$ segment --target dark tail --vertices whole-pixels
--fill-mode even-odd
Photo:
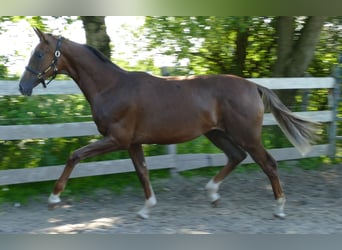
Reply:
[[[275,93],[271,90],[267,88],[257,85],[259,91],[263,100],[265,106],[265,110],[269,110],[274,116],[277,121],[279,126],[282,130],[291,143],[304,155],[310,151],[312,143],[318,138],[317,133],[320,127],[320,123],[317,123],[306,120],[295,115],[284,105]]]

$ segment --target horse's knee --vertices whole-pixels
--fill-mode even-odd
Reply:
[[[68,159],[66,167],[67,166],[73,166],[77,164],[81,159],[80,155],[79,155],[78,151],[76,151],[74,152],[70,155]]]

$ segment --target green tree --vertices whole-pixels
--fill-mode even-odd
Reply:
[[[314,73],[310,63],[314,60],[326,61],[324,56],[325,45],[328,48],[335,47],[334,57],[335,61],[328,61],[324,68],[331,68],[332,64],[336,61],[338,48],[341,48],[341,32],[336,24],[341,22],[339,17],[269,17],[209,17],[146,17],[145,33],[150,39],[150,48],[162,47],[163,53],[177,56],[178,60],[188,58],[190,62],[189,67],[195,73],[229,73],[247,77],[288,76],[304,76],[310,67],[310,73]],[[325,40],[319,39],[323,36],[335,38]],[[320,54],[314,54],[319,46]]]
[[[186,58],[190,59],[189,69],[196,74],[221,73],[231,73],[239,75],[244,75],[246,55],[251,22],[260,21],[251,17],[146,17],[146,36],[150,38],[150,48],[162,46],[162,52],[171,55],[176,55],[178,60]],[[233,64],[234,59],[239,63]]]

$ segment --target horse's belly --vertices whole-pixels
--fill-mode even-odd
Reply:
[[[149,144],[174,144],[183,142],[191,140],[195,138],[216,127],[216,122],[212,119],[207,116],[199,115],[188,115],[184,116],[180,114],[176,116],[169,116],[165,118],[159,118],[155,117],[140,123],[136,132],[135,140],[140,143]]]
[[[176,144],[188,141],[193,139],[201,135],[203,133],[192,133],[194,132],[184,134],[178,133],[174,134],[170,134],[166,131],[162,132],[159,131],[159,133],[145,134],[137,134],[133,142],[139,144]]]

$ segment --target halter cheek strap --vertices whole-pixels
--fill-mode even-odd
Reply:
[[[46,88],[49,83],[53,80],[54,80],[57,75],[58,71],[57,65],[59,57],[61,56],[60,47],[61,47],[62,37],[60,37],[57,41],[56,49],[55,50],[54,57],[51,63],[46,69],[41,72],[39,72],[33,69],[28,66],[26,66],[26,70],[33,74],[38,78],[38,82],[42,83],[43,87]],[[51,70],[53,70],[53,74],[49,81],[46,84],[45,82],[44,75],[50,71]]]

